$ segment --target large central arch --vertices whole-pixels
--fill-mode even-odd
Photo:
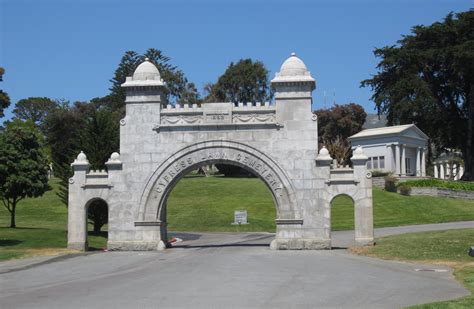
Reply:
[[[238,142],[222,140],[213,140],[193,144],[180,150],[172,155],[160,165],[156,169],[148,181],[142,194],[137,220],[137,224],[157,222],[163,224],[166,220],[166,202],[170,193],[178,181],[190,171],[204,165],[222,163],[236,165],[249,170],[261,179],[271,191],[277,211],[277,221],[299,220],[301,217],[296,203],[295,192],[288,177],[273,159],[264,153],[250,146]]]

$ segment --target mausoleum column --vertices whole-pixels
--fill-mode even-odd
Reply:
[[[385,164],[385,165],[384,169],[388,171],[394,171],[392,162],[393,160],[393,155],[392,144],[386,144]]]
[[[421,153],[421,176],[424,177],[426,176],[426,149],[424,148],[422,148]]]
[[[445,179],[445,173],[444,166],[444,162],[440,162],[442,163],[439,163],[440,173],[439,178],[441,179]]]
[[[406,145],[402,144],[400,145],[401,149],[401,176],[406,176],[406,166],[405,159]]]
[[[396,144],[398,145],[395,145],[395,174],[400,176],[401,175],[400,164],[400,144]]]
[[[420,154],[421,148],[419,147],[417,147],[415,168],[416,172],[416,176],[421,176],[421,164],[420,160],[421,156],[421,152]]]
[[[438,164],[434,164],[434,178],[439,178],[438,169]]]

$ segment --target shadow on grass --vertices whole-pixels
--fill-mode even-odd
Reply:
[[[88,236],[92,236],[99,237],[108,238],[108,231],[102,231],[98,233],[94,233],[93,231],[88,231]]]
[[[0,247],[15,246],[22,243],[24,241],[9,239],[2,239],[4,240],[0,240]]]
[[[2,229],[8,230],[7,229],[12,231],[17,230],[45,230],[45,228],[35,227],[18,227],[18,226],[14,228],[8,227],[0,227],[0,231]]]

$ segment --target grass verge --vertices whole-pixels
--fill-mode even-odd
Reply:
[[[467,287],[471,292],[470,296],[454,300],[438,302],[410,307],[419,309],[436,308],[474,308],[474,258],[467,254],[468,247],[473,245],[474,235],[474,229],[460,229],[456,230],[439,231],[408,234],[384,237],[377,240],[377,245],[373,247],[369,247],[352,249],[353,253],[381,258],[385,259],[444,265],[454,268],[454,276]]]

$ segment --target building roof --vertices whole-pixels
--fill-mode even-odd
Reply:
[[[349,140],[367,138],[379,136],[394,135],[398,135],[408,130],[415,130],[423,139],[428,139],[428,136],[419,129],[416,125],[412,124],[407,124],[409,125],[405,125],[391,126],[378,128],[366,129],[359,132],[349,137]]]

